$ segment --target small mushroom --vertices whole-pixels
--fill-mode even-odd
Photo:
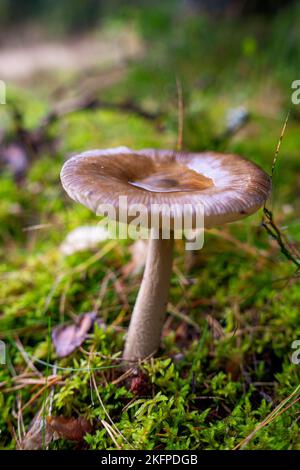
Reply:
[[[237,155],[208,152],[199,153],[176,152],[168,150],[155,150],[151,149],[136,151],[123,147],[113,149],[89,151],[73,157],[64,164],[61,174],[62,185],[70,197],[96,212],[100,204],[110,204],[115,208],[117,221],[120,213],[119,196],[127,196],[128,208],[133,204],[143,204],[150,215],[157,215],[157,205],[176,206],[180,216],[184,215],[184,206],[188,204],[195,216],[198,205],[202,205],[204,212],[204,227],[208,228],[239,220],[257,211],[265,203],[271,188],[270,177],[258,166]],[[172,229],[170,239],[165,239],[159,227],[152,228],[150,216],[148,227],[152,229],[144,274],[130,323],[123,356],[126,361],[134,362],[148,357],[156,352],[159,347],[166,310],[172,267],[174,236]],[[171,226],[178,214],[171,210]],[[159,215],[164,219],[164,210]]]

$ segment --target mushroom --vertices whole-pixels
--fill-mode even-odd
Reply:
[[[96,212],[100,204],[110,204],[115,208],[116,220],[120,220],[120,196],[127,196],[128,205],[144,204],[150,216],[157,215],[157,203],[169,207],[176,206],[180,216],[184,215],[183,207],[187,205],[192,208],[193,228],[197,228],[195,221],[196,208],[200,204],[204,211],[204,227],[208,228],[238,220],[255,212],[265,203],[271,188],[271,181],[268,175],[257,165],[237,155],[210,152],[198,153],[179,152],[149,149],[137,151],[122,147],[111,149],[89,151],[72,157],[64,164],[61,174],[62,185],[71,198]],[[127,334],[123,357],[126,361],[135,362],[153,355],[159,347],[166,310],[172,266],[174,239],[174,222],[178,214],[173,211],[169,212],[171,219],[171,236],[166,240],[160,226],[153,227],[148,219],[148,227],[151,231],[145,270]],[[160,214],[160,224],[164,218],[164,210]]]

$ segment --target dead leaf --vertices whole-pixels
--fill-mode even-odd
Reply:
[[[48,416],[47,419],[47,423],[53,433],[55,432],[61,438],[72,441],[76,441],[78,442],[82,441],[85,435],[92,432],[92,426],[91,422],[86,419],[82,417],[76,418],[72,417],[68,418],[63,416]]]
[[[54,328],[52,332],[52,340],[58,357],[65,357],[72,353],[72,352],[84,342],[88,333],[92,327],[96,319],[96,312],[89,312],[83,314],[79,316],[75,324],[64,325],[60,325]]]
[[[18,450],[37,450],[45,448],[49,445],[51,441],[55,439],[55,434],[53,429],[49,425],[40,412],[39,412],[32,421],[32,422],[28,431],[22,440],[19,445]]]

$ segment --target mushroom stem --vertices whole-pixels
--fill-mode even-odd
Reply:
[[[146,263],[143,278],[131,319],[125,345],[124,358],[126,361],[135,362],[147,358],[157,351],[159,347],[166,311],[172,268],[174,237],[172,232],[170,239],[155,238],[152,231],[152,235],[150,239]]]

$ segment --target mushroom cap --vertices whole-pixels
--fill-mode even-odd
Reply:
[[[136,151],[125,147],[88,151],[72,157],[64,164],[61,173],[62,185],[71,198],[89,208],[97,214],[100,204],[108,204],[113,206],[116,212],[116,219],[119,220],[120,208],[120,196],[127,196],[127,207],[142,203],[152,217],[159,210],[162,218],[165,214],[164,207],[169,209],[171,221],[190,210],[193,220],[193,228],[197,228],[196,221],[197,207],[202,206],[204,213],[204,227],[208,228],[241,219],[257,211],[265,202],[271,190],[271,179],[259,166],[238,155],[212,152],[195,153],[150,149]],[[157,209],[158,205],[163,205],[162,209]],[[128,221],[134,219],[129,217]]]

